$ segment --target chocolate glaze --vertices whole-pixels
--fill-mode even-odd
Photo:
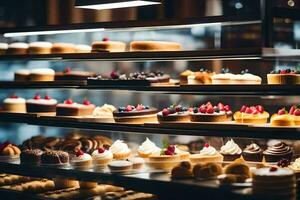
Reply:
[[[292,151],[290,147],[284,143],[282,142],[280,142],[272,146],[268,147],[268,149],[264,151],[264,154],[273,155],[283,155],[292,153]]]
[[[140,111],[137,111],[133,110],[135,111],[126,112],[126,111],[124,112],[114,111],[113,115],[115,116],[113,117],[128,117],[139,116],[148,115],[155,114],[159,111],[155,108],[151,107],[148,109]]]
[[[39,164],[41,160],[41,156],[43,153],[43,151],[39,149],[29,149],[22,151],[20,157],[21,163],[28,163],[35,164]]]
[[[63,151],[48,150],[44,152],[41,157],[41,163],[44,164],[65,164],[69,163],[69,155],[68,153]]]

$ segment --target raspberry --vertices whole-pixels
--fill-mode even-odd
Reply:
[[[101,154],[105,152],[105,149],[103,148],[99,148],[98,151],[99,154]]]
[[[82,150],[78,150],[76,153],[77,158],[78,157],[84,155],[84,152]]]
[[[91,105],[91,102],[87,100],[84,100],[83,105],[87,105],[85,106]]]
[[[163,108],[162,115],[164,116],[168,116],[170,113],[168,109],[166,107],[164,110]]]
[[[71,99],[67,99],[65,102],[65,104],[73,104],[73,100]]]
[[[35,95],[34,99],[36,100],[40,100],[41,98],[41,96],[39,95]]]

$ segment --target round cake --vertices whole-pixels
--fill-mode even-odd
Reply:
[[[152,107],[146,106],[140,104],[136,106],[137,107],[129,105],[125,107],[119,107],[119,109],[113,112],[113,114],[114,118],[117,123],[123,123],[138,124],[142,124],[148,122],[155,122],[157,121],[156,112],[157,114],[157,109]]]
[[[75,53],[75,45],[70,43],[54,43],[51,49],[51,53],[54,54],[72,53]]]
[[[271,73],[267,75],[268,84],[288,84],[300,84],[300,72],[298,71],[293,70],[289,69],[285,69],[285,70],[272,71]]]
[[[268,147],[263,153],[266,162],[277,162],[282,159],[286,159],[291,161],[292,160],[293,152],[291,148],[291,147],[286,144],[282,142],[279,142],[273,145]]]
[[[0,43],[0,55],[5,55],[7,53],[8,45],[7,43]]]
[[[26,54],[27,54],[28,47],[29,47],[27,43],[23,43],[19,42],[17,43],[12,43],[8,45],[7,54],[15,55]]]
[[[49,54],[51,53],[52,43],[48,42],[33,42],[29,44],[28,53],[29,54]]]
[[[130,51],[179,51],[181,50],[181,46],[179,43],[173,42],[155,41],[134,41],[130,43]]]
[[[189,122],[191,121],[190,116],[188,109],[189,108],[183,107],[180,105],[171,105],[170,107],[166,108],[165,108],[160,112],[157,115],[157,116],[159,123],[177,122]]]
[[[8,98],[4,99],[3,104],[3,111],[7,112],[20,113],[26,113],[26,100],[15,95],[13,95]]]
[[[103,41],[96,41],[92,43],[92,53],[105,52],[105,51],[114,52],[124,52],[126,49],[126,43],[117,41],[111,41],[107,38],[104,38]]]
[[[41,159],[41,164],[46,165],[57,165],[57,166],[61,165],[65,165],[69,164],[69,154],[67,152],[61,151],[51,150],[47,150],[42,154]]]
[[[27,149],[22,151],[20,156],[21,164],[25,164],[36,165],[40,164],[41,160],[41,156],[43,153],[43,151],[39,149]]]
[[[17,81],[22,81],[20,82],[25,81],[29,81],[30,70],[26,69],[19,69],[21,70],[17,70],[14,75],[14,80]]]
[[[29,113],[55,113],[56,111],[57,100],[53,99],[47,95],[43,98],[42,99],[40,95],[34,95],[36,96],[32,99],[28,99],[26,102],[26,106],[28,114]]]
[[[249,107],[245,105],[237,112],[235,112],[233,116],[236,122],[241,123],[249,123],[262,124],[266,124],[268,120],[269,116],[269,113],[265,111],[263,107],[260,105],[253,106]]]
[[[95,108],[95,105],[90,102],[91,101],[85,100],[82,105],[74,102],[70,99],[67,100],[63,102],[65,103],[59,104],[57,104],[56,109],[56,115],[59,116],[85,116],[92,115],[93,112]]]
[[[54,81],[55,79],[55,71],[51,69],[47,68],[42,68],[40,69],[32,69],[29,76],[30,81]]]

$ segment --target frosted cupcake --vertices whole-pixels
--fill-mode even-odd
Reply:
[[[205,145],[202,150],[201,150],[199,154],[194,154],[190,156],[190,161],[195,164],[197,163],[210,162],[222,162],[223,160],[223,156],[213,147],[208,144],[205,144]]]
[[[116,141],[115,141],[109,149],[109,151],[111,151],[113,155],[113,158],[119,160],[121,160],[129,158],[130,154],[131,154],[131,150],[129,149],[127,144],[125,144],[122,140],[118,140]]]
[[[160,154],[161,150],[160,148],[156,146],[156,144],[152,142],[152,141],[147,138],[146,139],[139,147],[138,150],[138,155],[143,158],[148,158],[149,156],[158,152],[159,152]]]
[[[87,170],[91,168],[92,166],[92,158],[89,154],[82,152],[84,151],[79,150],[75,153],[77,154],[71,159],[72,167],[73,165],[74,169],[85,170]]]
[[[224,161],[233,161],[241,157],[242,151],[240,147],[232,140],[232,139],[228,141],[225,145],[221,147],[221,151],[220,152],[224,157]]]
[[[93,163],[95,167],[103,167],[107,166],[111,161],[112,163],[113,158],[113,154],[110,151],[103,148],[100,148],[96,150],[92,153]]]

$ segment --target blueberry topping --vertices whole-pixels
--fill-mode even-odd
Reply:
[[[216,113],[220,113],[220,109],[218,108],[216,108],[215,111]]]
[[[145,106],[145,109],[150,109],[150,107],[149,106]]]
[[[287,69],[286,71],[287,73],[291,73],[293,71],[291,69]]]
[[[193,110],[194,113],[198,113],[198,108],[196,106]]]
[[[119,107],[119,112],[123,112],[127,109],[125,107]]]
[[[170,114],[175,114],[176,113],[176,109],[173,107],[171,107],[169,108]]]

